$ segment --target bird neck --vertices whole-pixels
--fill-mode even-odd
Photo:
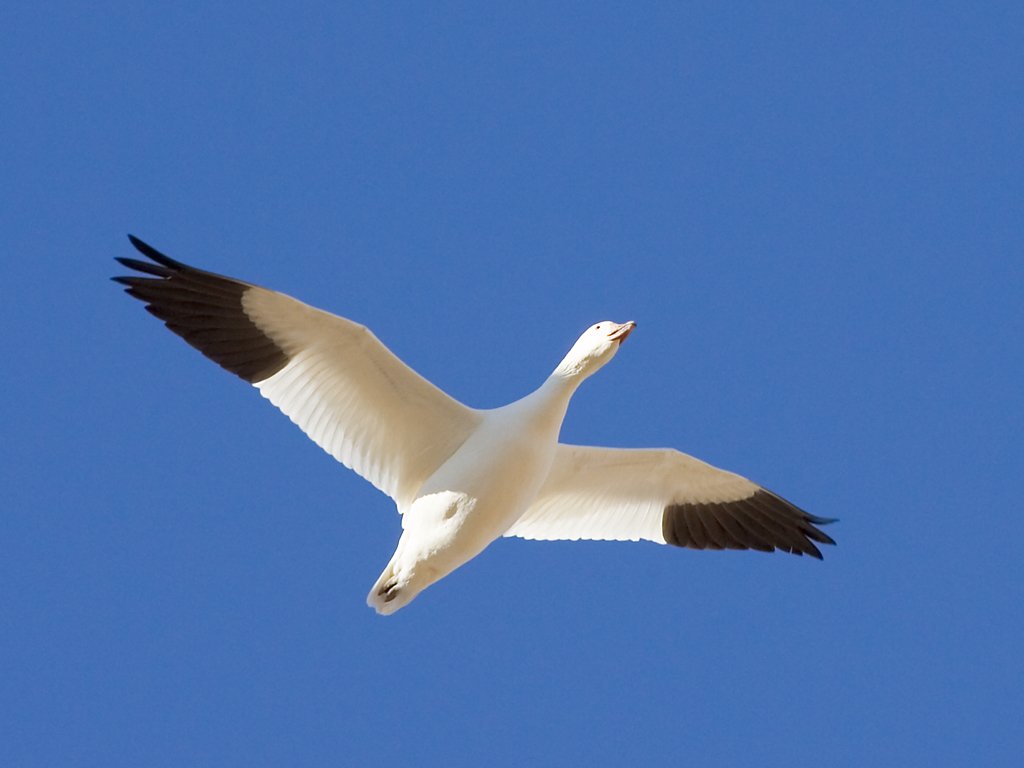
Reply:
[[[548,381],[555,379],[570,383],[574,390],[583,379],[587,378],[595,369],[591,360],[577,353],[574,347],[562,360],[551,374]]]
[[[584,377],[579,375],[563,375],[557,368],[530,397],[534,402],[534,407],[548,412],[557,419],[560,424],[565,415],[570,400]]]
[[[557,435],[578,382],[552,374],[540,387],[519,400],[500,410],[507,414],[514,414],[518,424],[530,424],[545,431],[552,431]]]

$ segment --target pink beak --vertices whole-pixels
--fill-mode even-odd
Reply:
[[[618,340],[620,344],[626,339],[636,326],[635,321],[628,321],[617,326],[609,334],[609,338],[613,340]]]

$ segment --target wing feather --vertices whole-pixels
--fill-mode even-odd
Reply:
[[[559,445],[551,472],[534,503],[505,535],[534,539],[564,539],[647,540],[697,549],[752,549],[762,551],[778,550],[822,558],[814,542],[834,545],[834,541],[816,527],[833,521],[811,515],[749,480],[671,449],[620,449]]]
[[[480,422],[480,414],[453,399],[404,364],[364,326],[312,307],[288,296],[235,279],[191,267],[170,258],[132,236],[131,243],[151,261],[118,257],[121,264],[142,274],[113,278],[174,332],[213,361],[252,384],[322,448],[396,500],[400,511],[411,502],[420,484],[456,450]]]

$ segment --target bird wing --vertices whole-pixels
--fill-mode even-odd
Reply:
[[[120,263],[143,274],[114,278],[130,295],[145,302],[147,310],[164,322],[168,328],[219,365],[254,385],[324,450],[393,498],[403,511],[419,487],[465,440],[481,420],[479,412],[462,405],[408,367],[362,325],[315,308],[283,294],[181,264],[131,236],[131,243],[151,261],[117,258]]]
[[[834,544],[833,540],[814,526],[834,521],[813,516],[749,480],[670,449],[620,449],[559,444],[550,474],[534,502],[505,535],[554,541],[559,539],[646,540],[697,549],[732,549],[779,550],[822,558],[814,542]]]

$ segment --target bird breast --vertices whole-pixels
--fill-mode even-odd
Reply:
[[[516,428],[500,417],[495,419],[486,419],[458,450],[423,485],[410,511],[414,516],[418,508],[431,509],[431,518],[438,514],[439,494],[458,506],[441,512],[460,528],[460,535],[473,532],[491,540],[500,536],[518,519],[535,498],[551,467],[558,435],[538,434],[537,430],[520,422]]]

